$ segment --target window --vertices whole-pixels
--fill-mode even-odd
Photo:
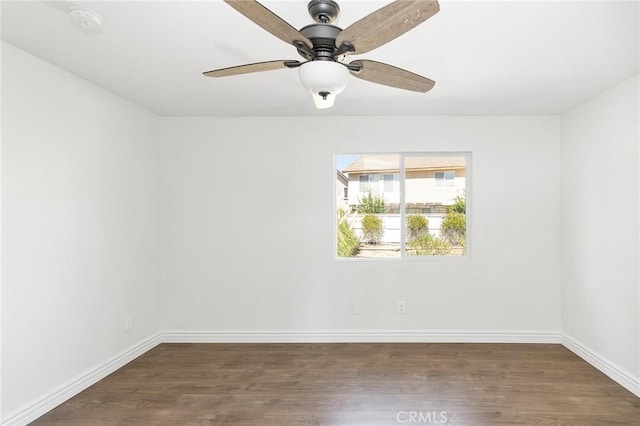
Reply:
[[[383,176],[384,186],[384,191],[385,193],[394,191],[394,175],[392,174],[386,174]]]
[[[454,187],[455,171],[447,171],[445,172],[435,172],[434,175],[436,187]]]
[[[367,175],[360,175],[359,178],[359,192],[362,193],[366,193],[370,191],[371,189],[369,183],[369,176]]]
[[[336,168],[347,177],[348,185],[348,208],[340,210],[337,216],[337,257],[342,258],[408,258],[442,256],[466,256],[468,244],[467,213],[467,200],[469,188],[470,153],[451,153],[387,154],[359,153],[359,154],[336,154]],[[358,189],[353,192],[349,189],[357,185]]]

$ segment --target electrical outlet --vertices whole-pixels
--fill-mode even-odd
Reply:
[[[133,327],[133,316],[131,315],[127,315],[129,316],[125,316],[124,321],[124,325],[125,331],[130,331]]]
[[[361,302],[359,301],[354,301],[352,305],[353,314],[358,315],[362,314],[361,313]]]
[[[399,301],[397,304],[398,313],[401,314],[405,314],[406,310],[406,305],[404,301]]]

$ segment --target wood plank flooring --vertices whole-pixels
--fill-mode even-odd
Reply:
[[[32,425],[250,425],[269,426],[306,425],[390,425],[413,424],[489,425],[546,424],[555,425],[640,425],[640,400],[565,348],[559,345],[522,344],[162,344],[35,421]]]

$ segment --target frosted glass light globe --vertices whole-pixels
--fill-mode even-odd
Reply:
[[[328,108],[333,106],[337,94],[341,93],[345,88],[347,84],[349,76],[349,70],[344,66],[339,63],[328,60],[317,60],[302,64],[298,69],[301,82],[304,87],[310,91],[316,108],[321,109]]]

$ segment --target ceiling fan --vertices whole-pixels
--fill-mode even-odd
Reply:
[[[315,106],[320,109],[331,107],[337,95],[345,88],[349,74],[374,83],[417,92],[427,92],[435,85],[434,81],[406,70],[377,61],[361,59],[346,63],[345,59],[352,54],[363,54],[385,44],[417,26],[439,11],[438,0],[397,0],[371,13],[343,30],[332,24],[338,17],[340,9],[334,0],[311,0],[308,4],[309,13],[316,23],[297,30],[277,15],[255,0],[223,0],[229,5],[261,27],[280,39],[294,46],[305,61],[289,60],[280,60],[254,63],[203,72],[206,77],[221,77],[286,68],[299,68],[299,76],[304,87],[311,91]]]

